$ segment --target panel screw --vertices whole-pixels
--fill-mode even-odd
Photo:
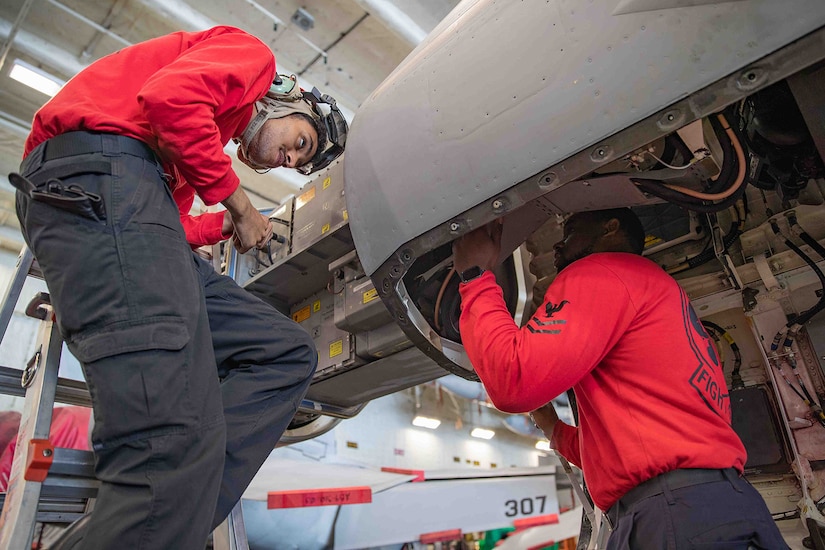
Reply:
[[[50,457],[52,454],[52,450],[50,449],[44,449],[43,452],[43,456],[46,457]]]
[[[740,74],[736,82],[737,87],[742,90],[750,90],[755,88],[763,81],[766,74],[765,71],[755,68]]]
[[[603,162],[607,160],[611,156],[612,152],[612,148],[608,145],[604,145],[597,148],[591,152],[591,159],[596,162]]]
[[[549,172],[542,177],[539,181],[539,186],[543,188],[544,187],[548,187],[554,184],[558,181],[558,175],[554,172]]]
[[[456,222],[452,222],[450,225],[450,230],[451,232],[455,232],[459,231],[460,227],[460,224]]]

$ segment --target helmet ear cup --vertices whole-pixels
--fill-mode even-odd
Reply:
[[[270,87],[266,95],[273,99],[283,101],[294,101],[300,98],[296,96],[297,80],[295,76],[276,75],[276,79]]]

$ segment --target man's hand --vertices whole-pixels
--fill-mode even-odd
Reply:
[[[531,412],[530,415],[534,423],[544,434],[547,439],[551,441],[554,428],[559,419],[552,403],[552,401],[542,407]]]
[[[477,266],[485,270],[489,270],[496,266],[501,249],[501,237],[503,227],[500,220],[496,220],[461,237],[453,242],[453,261],[454,269],[459,273],[473,266]]]
[[[273,227],[271,221],[260,213],[256,212],[257,216],[253,215],[248,218],[243,218],[234,222],[235,231],[233,237],[233,244],[238,251],[243,253],[254,247],[260,249],[265,247],[267,242],[271,239],[273,232]]]
[[[264,247],[271,237],[273,232],[273,227],[269,219],[261,214],[251,203],[241,187],[238,187],[223,203],[229,213],[234,227],[233,244],[238,251],[243,253],[254,247],[260,248]]]

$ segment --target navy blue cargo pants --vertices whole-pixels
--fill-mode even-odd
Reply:
[[[193,254],[184,237],[177,209],[154,154],[142,142],[114,135],[73,132],[51,139],[34,149],[20,167],[28,182],[17,181],[17,210],[25,238],[45,277],[61,333],[72,353],[79,359],[92,397],[95,422],[92,439],[101,486],[83,546],[89,549],[203,549],[209,532],[226,517],[288,425],[308,387],[318,359],[312,340],[302,328],[212,269],[211,265]]]
[[[632,489],[608,511],[607,516],[615,526],[607,545],[607,550],[686,550],[690,549],[739,550],[785,550],[789,547],[784,541],[763,499],[750,483],[734,470],[699,470],[683,469],[670,472],[651,479]]]

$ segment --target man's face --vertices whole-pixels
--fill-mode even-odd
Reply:
[[[554,245],[554,264],[558,272],[577,260],[592,254],[598,242],[604,234],[604,229],[601,224],[588,219],[581,215],[572,215],[564,225],[563,239]]]
[[[314,156],[318,146],[318,138],[314,127],[307,119],[301,116],[289,116],[287,117],[268,120],[250,142],[245,152],[239,146],[237,155],[240,160],[249,166],[256,169],[265,168],[276,168],[282,166],[293,168],[301,166],[309,162]]]

